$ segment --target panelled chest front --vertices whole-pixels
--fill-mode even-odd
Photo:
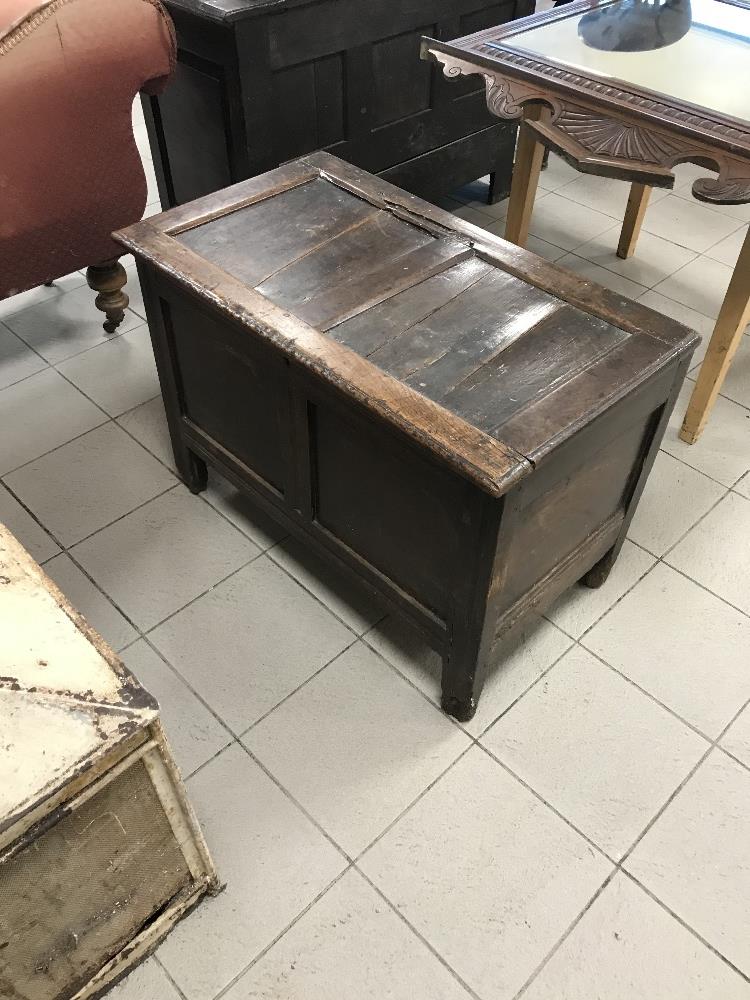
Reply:
[[[243,488],[286,527],[412,620],[443,655],[443,706],[462,720],[472,716],[484,675],[498,642],[581,577],[590,585],[602,583],[620,548],[695,344],[695,336],[672,320],[606,291],[321,152],[130,228],[119,239],[137,256],[178,469],[194,491],[204,489],[208,462]]]

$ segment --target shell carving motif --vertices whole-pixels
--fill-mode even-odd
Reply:
[[[611,119],[593,117],[590,113],[573,110],[564,110],[554,123],[588,151],[613,157],[659,164],[666,164],[684,152],[684,147],[664,136],[649,131],[639,126]]]
[[[517,98],[512,94],[508,80],[498,79],[491,75],[485,75],[487,94],[487,105],[490,112],[503,119],[514,119],[520,117],[522,113],[522,108]]]

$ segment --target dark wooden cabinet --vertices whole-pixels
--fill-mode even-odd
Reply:
[[[493,118],[486,109],[483,78],[477,76],[456,83],[446,80],[437,66],[419,60],[421,35],[449,39],[531,13],[532,0],[303,0],[165,0],[178,32],[178,61],[174,79],[162,95],[142,98],[163,207],[183,203],[264,171],[312,150],[324,149],[433,201],[478,177],[493,174],[492,198],[504,197],[509,190],[516,126]]]

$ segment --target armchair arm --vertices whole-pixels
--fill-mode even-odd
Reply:
[[[139,220],[146,202],[146,180],[132,131],[132,103],[139,89],[158,90],[167,80],[175,64],[175,39],[171,21],[157,0],[5,0],[0,0],[0,33],[0,86],[0,298],[92,263],[119,256],[121,249],[111,238],[110,232]]]

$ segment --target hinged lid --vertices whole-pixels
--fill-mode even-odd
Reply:
[[[36,810],[71,778],[87,769],[107,751],[127,739],[157,717],[159,707],[100,638],[71,607],[64,596],[5,527],[0,524],[0,848],[7,838],[3,834],[13,828],[32,810]]]
[[[317,152],[269,173],[142,222],[116,236],[127,248],[202,294],[209,301],[396,424],[494,494],[501,494],[552,449],[667,363],[694,347],[696,336],[678,323],[549,263],[329,155]]]

